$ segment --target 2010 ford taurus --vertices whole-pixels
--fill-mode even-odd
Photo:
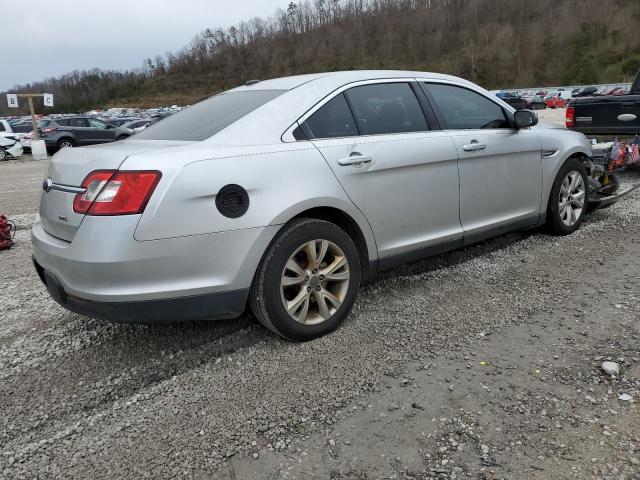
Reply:
[[[554,234],[570,234],[579,227],[587,206],[587,174],[592,149],[583,134],[539,126],[534,112],[514,109],[482,88],[460,78],[423,72],[353,71],[296,76],[251,83],[209,98],[150,127],[130,139],[102,146],[60,150],[51,160],[40,205],[40,217],[32,232],[35,267],[54,299],[70,310],[92,317],[121,322],[146,322],[239,317],[249,305],[261,324],[290,340],[308,340],[334,330],[349,315],[362,280],[381,270],[508,232],[546,224]]]

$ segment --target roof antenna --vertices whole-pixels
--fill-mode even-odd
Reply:
[[[255,80],[250,80],[245,83],[245,86],[251,86],[256,84],[262,81],[258,79],[253,79]]]

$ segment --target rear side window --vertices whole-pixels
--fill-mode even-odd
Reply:
[[[55,122],[60,126],[69,126],[69,120],[67,119],[59,119]]]
[[[353,109],[362,135],[385,134],[425,131],[429,130],[428,125],[417,98],[408,83],[382,83],[355,87],[347,90],[346,94]]]
[[[437,84],[425,84],[430,92],[447,129],[487,129],[510,128],[509,123],[501,106],[482,95],[465,88],[451,85]]]
[[[2,132],[6,131],[5,127],[3,123],[4,122],[0,122],[0,132]]]
[[[216,95],[163,119],[135,135],[137,139],[189,141],[200,141],[209,138],[249,113],[284,93],[284,90],[251,90],[247,91],[232,92]]]
[[[324,105],[302,124],[302,129],[307,138],[312,139],[357,136],[358,132],[355,121],[348,104],[343,94],[339,94]]]
[[[68,125],[71,127],[89,127],[89,123],[86,119],[82,118],[73,118],[68,120]]]

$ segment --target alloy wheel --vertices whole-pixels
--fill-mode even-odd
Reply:
[[[334,243],[327,240],[320,239],[307,242],[297,248],[286,263],[281,276],[280,286],[281,298],[284,309],[293,320],[304,325],[315,325],[323,322],[330,318],[340,307],[344,301],[348,291],[350,275],[348,261],[343,251]]]
[[[577,171],[572,171],[567,174],[562,183],[559,194],[559,210],[560,218],[565,225],[571,227],[580,219],[584,208],[586,191],[585,184],[582,174]]]
[[[73,144],[69,141],[64,141],[60,143],[60,148],[69,148],[73,147]]]

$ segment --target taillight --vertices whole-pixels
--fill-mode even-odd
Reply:
[[[46,127],[48,128],[44,128],[43,131],[44,134],[48,134],[56,130],[56,128],[50,127]]]
[[[571,106],[569,106],[566,110],[566,114],[565,121],[566,127],[569,128],[574,127],[575,123],[575,107]]]
[[[161,173],[157,171],[127,171],[99,170],[90,173],[81,184],[86,189],[84,193],[76,195],[73,205],[74,212],[89,215],[123,215],[138,214],[143,212],[153,192],[161,177]]]

